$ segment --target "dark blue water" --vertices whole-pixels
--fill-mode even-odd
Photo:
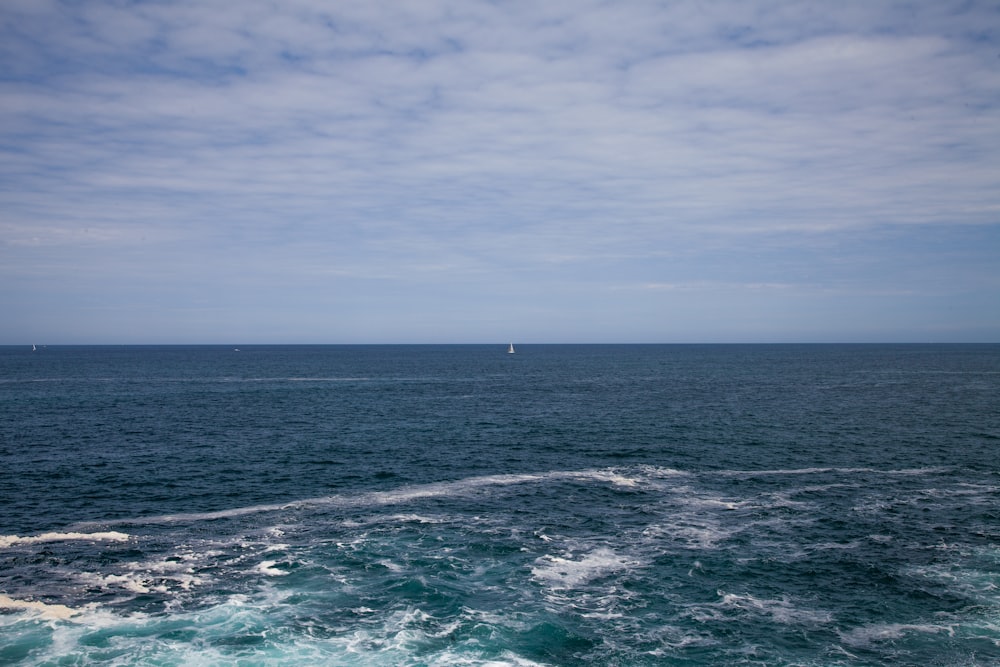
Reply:
[[[724,346],[521,346],[513,356],[502,346],[93,347],[0,348],[0,664],[272,665],[986,665],[1000,660],[1000,346],[838,345]]]

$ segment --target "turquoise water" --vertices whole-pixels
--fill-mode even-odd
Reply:
[[[247,665],[990,665],[1000,660],[1000,346],[837,345],[721,346],[519,346],[515,356],[498,346],[119,347],[0,348],[0,665]]]

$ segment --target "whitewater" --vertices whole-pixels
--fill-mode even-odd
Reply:
[[[240,346],[240,354],[221,346],[0,348],[0,664],[23,665],[717,665],[986,665],[1000,662],[1000,472],[995,451],[1000,440],[1000,346],[518,346],[516,356],[500,346]]]

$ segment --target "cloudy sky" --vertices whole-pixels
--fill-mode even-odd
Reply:
[[[0,5],[0,344],[143,343],[1000,341],[1000,5],[993,1],[705,1],[613,0],[4,0]]]

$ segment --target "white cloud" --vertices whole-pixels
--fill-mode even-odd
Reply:
[[[585,266],[596,261],[626,276],[637,262],[655,276],[635,277],[635,285],[715,284],[784,285],[783,277],[672,276],[678,251],[707,258],[716,245],[760,244],[775,234],[785,239],[787,268],[795,252],[813,253],[818,234],[865,234],[888,226],[996,225],[1000,200],[1000,121],[996,114],[1000,76],[990,43],[969,37],[998,15],[991,5],[776,2],[515,2],[331,3],[301,1],[276,4],[266,2],[6,3],[0,11],[0,53],[10,75],[0,82],[0,276],[25,275],[49,246],[46,266],[75,266],[74,248],[104,247],[106,267],[115,267],[126,248],[151,247],[170,259],[187,243],[190,270],[206,280],[239,274],[230,256],[287,275],[395,279],[449,275],[457,281],[527,269],[537,281],[555,267],[575,278],[595,276]],[[749,258],[742,260],[747,275],[760,271]]]

